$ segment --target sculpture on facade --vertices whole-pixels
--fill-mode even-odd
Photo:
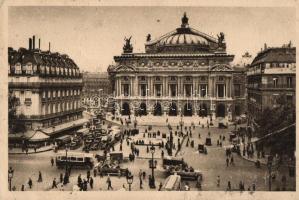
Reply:
[[[133,49],[133,47],[131,43],[130,42],[130,41],[132,37],[131,35],[129,38],[124,37],[126,38],[124,38],[125,42],[124,47],[123,45],[123,49],[124,53],[132,53]]]
[[[146,40],[147,42],[151,41],[151,34],[148,34]]]
[[[222,32],[221,31],[219,35],[217,35],[218,39],[218,44],[221,44],[219,45],[223,44],[224,38],[224,33]]]

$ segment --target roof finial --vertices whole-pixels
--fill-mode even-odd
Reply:
[[[182,21],[181,27],[183,28],[187,28],[189,26],[188,21],[188,17],[186,16],[186,12],[184,12],[184,15],[181,20],[182,20]]]

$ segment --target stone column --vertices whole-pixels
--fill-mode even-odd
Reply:
[[[165,80],[165,95],[163,96],[169,96],[169,91],[168,86],[169,88],[168,83],[168,78],[166,75]]]
[[[209,76],[208,85],[209,89],[208,93],[210,97],[213,97],[214,95],[214,91],[213,93],[214,88],[213,81],[213,77],[211,76]]]
[[[138,78],[137,74],[135,74],[134,85],[134,96],[138,96],[139,93],[138,88],[138,84],[139,86],[138,82]]]
[[[116,96],[119,96],[119,77],[116,77]]]
[[[130,77],[130,92],[129,97],[133,96],[133,77]]]

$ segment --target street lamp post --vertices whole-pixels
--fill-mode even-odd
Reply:
[[[151,169],[152,169],[151,184],[150,183],[151,188],[156,188],[155,184],[154,169],[156,168],[157,162],[154,161],[155,146],[154,148],[153,144],[150,148],[150,152],[152,153],[152,158],[149,163]]]
[[[67,144],[65,148],[66,154],[66,166],[65,171],[64,184],[70,183],[69,182],[69,177],[68,162],[68,153],[67,155],[68,151],[68,146]]]
[[[127,177],[126,177],[128,185],[129,185],[129,191],[131,191],[131,185],[133,182],[133,176],[130,172]]]
[[[12,182],[14,170],[13,170],[11,166],[8,171],[8,175],[9,187],[9,191],[11,191],[12,187]]]

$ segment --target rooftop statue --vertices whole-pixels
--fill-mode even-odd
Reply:
[[[223,44],[224,38],[224,33],[222,32],[219,33],[221,34],[217,35],[218,39],[218,44]]]
[[[129,38],[124,37],[126,38],[124,38],[125,42],[124,46],[123,47],[124,53],[132,53],[133,49],[133,47],[131,43],[130,42],[130,41],[132,37],[131,35]]]
[[[188,26],[188,17],[186,16],[186,12],[184,12],[184,15],[181,20],[182,20],[182,24],[181,27],[183,28],[187,28]]]
[[[146,40],[147,42],[151,41],[151,34],[148,34]]]

